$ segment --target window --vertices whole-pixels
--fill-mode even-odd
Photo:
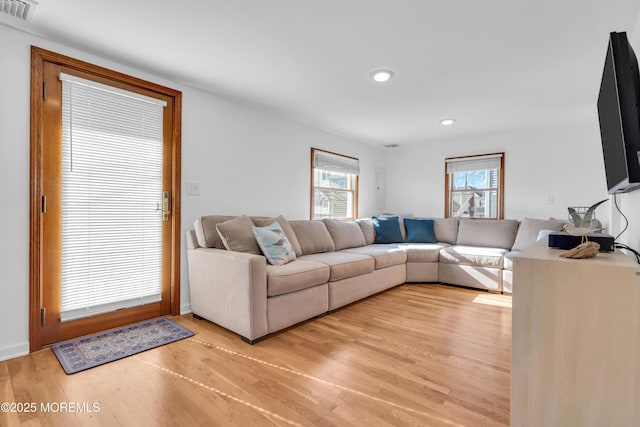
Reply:
[[[504,153],[449,158],[445,159],[445,184],[446,188],[445,199],[445,217],[462,217],[484,219],[502,219],[504,214],[503,204],[504,174]]]
[[[358,212],[358,189],[359,159],[313,148],[311,148],[311,170],[312,174],[311,183],[312,188],[311,195],[311,219],[333,218],[348,219],[356,219]]]

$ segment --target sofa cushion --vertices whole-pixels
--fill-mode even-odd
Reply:
[[[513,247],[512,249],[520,251],[527,249],[535,243],[539,235],[540,231],[545,230],[560,231],[563,225],[567,224],[567,221],[555,219],[551,219],[547,220],[541,219],[524,218],[520,224]]]
[[[411,218],[414,219],[420,219],[422,220],[429,219],[434,221],[434,229],[436,241],[440,243],[455,244],[457,239],[459,224],[459,218],[456,217],[452,218],[435,218],[421,217]]]
[[[375,238],[375,231],[372,218],[363,218],[361,219],[357,219],[356,221],[361,228],[365,239],[366,244],[369,245],[374,244]]]
[[[280,224],[275,220],[271,225],[260,227],[254,226],[252,229],[259,247],[269,263],[273,265],[283,265],[296,259],[296,255],[294,250],[283,230]]]
[[[493,248],[511,249],[514,243],[518,226],[518,220],[488,220],[466,219],[460,219],[456,245],[467,246],[475,246]]]
[[[434,229],[436,237],[437,242],[447,243],[452,245],[456,243],[458,233],[459,223],[459,218],[434,218]]]
[[[503,268],[503,258],[509,251],[508,249],[457,245],[441,249],[439,256],[439,263],[465,265],[486,267]]]
[[[507,253],[504,257],[503,263],[503,268],[507,270],[513,270],[513,258],[522,252],[520,251],[512,251]]]
[[[287,264],[280,266],[266,265],[267,283],[267,296],[274,296],[312,287],[320,284],[327,283],[329,279],[330,269],[326,264],[319,263],[311,261],[298,259]]]
[[[226,249],[216,228],[217,223],[218,224],[232,219],[236,217],[234,216],[210,215],[208,216],[202,216],[195,220],[194,225],[197,241],[199,246],[205,248],[209,248]]]
[[[421,263],[438,262],[440,250],[448,246],[446,243],[422,244],[417,244],[407,243],[398,245],[398,248],[407,254],[407,262]]]
[[[335,251],[335,245],[324,223],[320,220],[298,220],[289,222],[300,244],[302,256],[303,255],[325,252],[331,252]]]
[[[370,245],[362,247],[342,250],[342,252],[354,253],[358,254],[367,255],[373,258],[375,263],[374,268],[377,269],[385,268],[390,266],[404,264],[407,260],[407,255],[403,250],[394,245]]]
[[[252,229],[255,225],[248,216],[244,215],[218,224],[217,223],[216,228],[226,249],[234,251],[263,255],[259,247]]]
[[[359,224],[354,221],[345,221],[334,219],[322,219],[326,227],[333,240],[336,251],[343,249],[361,247],[366,245],[366,240]]]
[[[250,217],[256,226],[261,227],[266,226],[271,224],[275,221],[279,223],[286,236],[294,250],[296,256],[302,255],[301,247],[295,234],[288,220],[284,216],[280,215],[281,216],[268,218],[266,217]]]
[[[333,252],[319,253],[307,255],[303,255],[300,259],[318,262],[330,266],[330,276],[329,281],[335,281],[373,272],[375,267],[375,262],[372,257],[365,255],[353,253],[342,252]]]
[[[401,233],[399,220],[397,216],[379,217],[372,217],[375,231],[375,238],[374,243],[380,244],[389,243],[400,243],[404,241]]]
[[[404,218],[403,220],[406,232],[406,243],[437,243],[434,227],[434,221],[430,219],[424,219]]]

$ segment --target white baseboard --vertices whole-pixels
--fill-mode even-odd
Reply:
[[[191,313],[191,308],[190,304],[182,304],[180,308],[180,314],[182,315]]]
[[[3,361],[15,358],[29,354],[29,342],[23,342],[17,344],[6,346],[0,347],[0,361]]]

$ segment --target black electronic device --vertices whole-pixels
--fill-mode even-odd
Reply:
[[[625,32],[611,32],[610,36],[597,104],[607,184],[609,194],[632,191],[640,188],[640,78],[637,59],[633,50],[629,43]]]
[[[555,232],[548,235],[548,244],[550,248],[566,249],[566,250],[574,248],[579,245],[584,241],[582,236],[575,236],[565,232]],[[600,246],[600,252],[614,252],[614,237],[610,235],[602,233],[588,233],[585,239],[598,243]]]

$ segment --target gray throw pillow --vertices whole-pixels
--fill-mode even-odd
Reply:
[[[248,216],[244,215],[218,224],[217,223],[216,228],[225,247],[228,250],[263,255],[259,247],[252,229],[255,225]]]

